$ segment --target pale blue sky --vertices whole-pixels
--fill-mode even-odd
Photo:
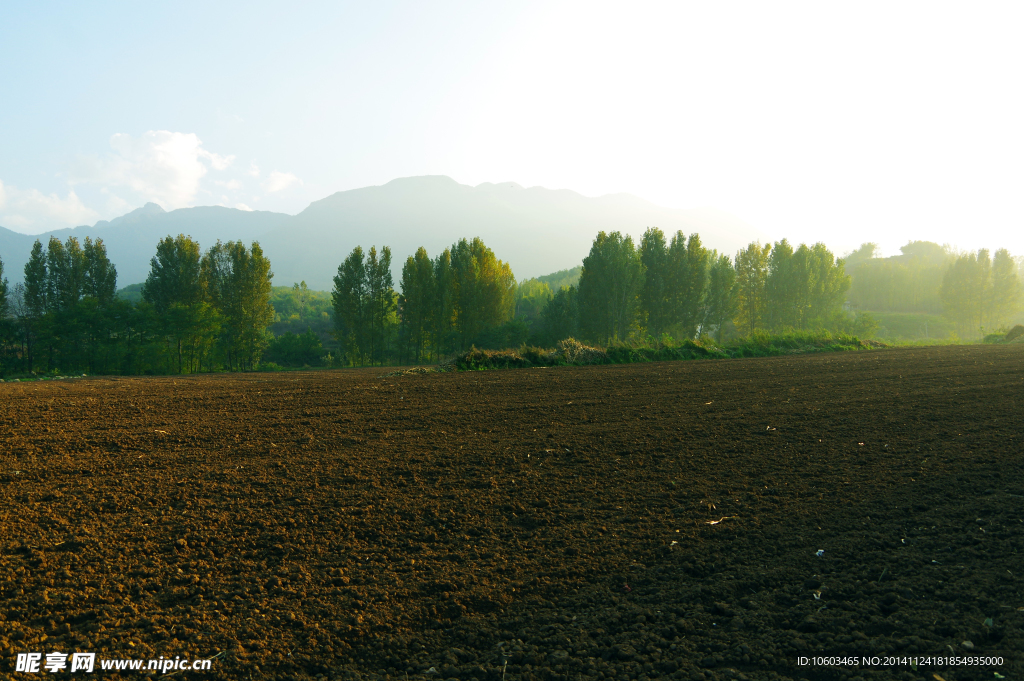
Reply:
[[[167,208],[219,204],[295,213],[328,194],[412,175],[444,174],[464,183],[512,181],[596,195],[623,191],[678,208],[710,206],[729,211],[776,239],[823,240],[839,252],[873,239],[889,254],[910,239],[929,239],[969,248],[1002,246],[1024,255],[1024,126],[1022,12],[1020,3],[743,3],[454,3],[21,3],[7,3],[0,26],[0,225],[28,233],[115,217],[152,199]]]

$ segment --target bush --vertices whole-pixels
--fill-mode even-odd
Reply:
[[[774,335],[761,331],[756,331],[749,336],[737,340],[726,347],[726,353],[732,357],[762,357],[811,352],[859,350],[865,347],[857,337],[842,333],[834,334],[828,331],[810,332],[793,332]]]
[[[609,360],[606,352],[598,348],[587,346],[583,344],[574,338],[570,337],[558,342],[558,349],[554,354],[561,358],[565,363],[570,364],[587,365],[592,364],[602,364]]]
[[[289,332],[273,339],[270,343],[264,356],[268,361],[291,367],[314,366],[322,364],[322,359],[325,353],[321,340],[313,331],[308,329],[304,334],[298,335]]]
[[[283,367],[274,362],[261,362],[258,366],[257,370],[264,372],[277,372],[285,370]]]
[[[850,351],[889,346],[878,341],[862,341],[851,335],[826,331],[812,332],[797,332],[775,335],[759,331],[721,347],[708,339],[676,341],[666,337],[657,342],[619,343],[604,349],[588,346],[573,338],[567,338],[559,342],[557,348],[552,350],[523,346],[516,350],[487,350],[474,347],[441,365],[438,370],[445,371],[483,370],[568,365],[593,365],[722,358],[761,357],[812,352]]]

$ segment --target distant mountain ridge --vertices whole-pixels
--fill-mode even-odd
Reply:
[[[118,271],[118,288],[146,280],[158,240],[168,235],[189,234],[205,249],[218,240],[259,241],[272,263],[275,286],[304,280],[313,289],[330,290],[339,264],[355,246],[390,246],[396,283],[404,260],[423,245],[432,258],[460,238],[480,237],[501,259],[509,263],[519,280],[580,265],[598,231],[621,231],[638,239],[648,226],[657,226],[668,234],[680,230],[699,233],[704,244],[731,255],[751,241],[765,237],[732,216],[711,209],[683,210],[664,208],[626,193],[590,198],[569,190],[528,189],[512,182],[464,186],[445,176],[399,178],[383,185],[338,192],[313,203],[297,215],[209,206],[165,211],[153,202],[110,221],[28,236],[0,227],[0,255],[11,283],[19,282],[33,242],[38,239],[45,244],[51,235],[66,241],[68,236],[102,238]]]

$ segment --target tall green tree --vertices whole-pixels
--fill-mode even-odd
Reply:
[[[25,303],[28,314],[34,317],[41,317],[48,308],[47,299],[48,277],[46,256],[40,241],[36,240],[33,245],[29,259],[24,268],[25,292]]]
[[[942,280],[952,256],[945,248],[932,242],[912,241],[901,248],[901,255],[885,258],[875,257],[877,250],[875,244],[865,244],[844,259],[845,270],[852,278],[847,300],[856,308],[881,312],[928,313],[941,313],[944,308],[939,292]]]
[[[946,309],[946,315],[953,322],[958,334],[963,337],[970,338],[977,337],[984,327],[988,310],[988,302],[991,298],[991,263],[988,250],[983,248],[977,252],[961,254],[950,263],[942,280],[940,294]]]
[[[579,336],[580,316],[578,290],[577,286],[564,286],[555,292],[543,311],[543,332],[546,342],[553,345],[562,339]]]
[[[678,337],[688,339],[695,337],[703,320],[710,262],[710,252],[702,246],[699,235],[695,233],[687,238],[680,230],[673,237],[668,249],[671,310]]]
[[[451,249],[446,249],[434,259],[433,263],[434,275],[433,303],[431,307],[431,327],[433,331],[433,344],[435,348],[435,354],[442,355],[455,351],[457,347],[457,335],[455,331],[455,324],[457,305],[457,294],[455,273],[452,261]]]
[[[793,248],[785,238],[773,245],[768,257],[768,268],[765,284],[765,325],[772,330],[794,329],[800,327],[801,284],[805,274]]]
[[[403,267],[400,283],[402,293],[399,299],[400,316],[403,336],[406,341],[406,346],[411,350],[412,360],[417,363],[425,356],[430,338],[430,322],[435,296],[434,268],[425,248],[419,247],[414,256],[408,257]]]
[[[76,237],[69,237],[65,244],[55,237],[51,237],[48,244],[46,257],[47,271],[47,300],[50,311],[61,311],[70,309],[79,301],[85,290],[85,278],[86,272],[85,255]]]
[[[451,248],[451,260],[455,299],[455,327],[461,348],[467,348],[476,336],[488,329],[496,327],[512,319],[514,314],[516,281],[510,267],[496,258],[495,254],[478,237],[469,241],[462,239]]]
[[[737,274],[730,259],[727,255],[720,255],[716,252],[712,252],[710,259],[712,264],[709,269],[707,294],[705,300],[703,317],[701,325],[702,329],[713,328],[718,342],[722,342],[725,328],[736,312],[737,301],[736,290],[736,282]]]
[[[167,358],[172,361],[171,370],[182,374],[198,371],[209,356],[221,324],[216,311],[207,299],[206,279],[203,275],[200,245],[190,237],[180,234],[176,237],[167,236],[158,243],[156,255],[151,259],[151,269],[142,290],[143,299],[153,307],[168,347],[172,349]]]
[[[515,297],[515,318],[525,323],[528,328],[539,330],[543,323],[543,311],[554,295],[548,283],[532,278],[521,282],[517,287]]]
[[[663,232],[657,228],[649,228],[642,237],[640,248],[640,258],[645,270],[644,282],[640,295],[642,313],[646,318],[647,331],[650,335],[658,337],[667,332],[676,320],[674,283],[671,277],[668,243]]]
[[[8,280],[3,276],[4,268],[2,260],[0,260],[0,323],[7,318],[9,305],[8,300]]]
[[[1014,260],[1006,249],[1001,249],[992,257],[987,249],[982,249],[974,253],[965,253],[958,256],[948,265],[941,284],[940,293],[945,309],[945,314],[954,324],[958,334],[966,338],[975,338],[985,331],[994,330],[1009,322],[1020,309],[1021,287]]]
[[[368,283],[364,252],[360,246],[356,246],[346,259],[339,265],[338,272],[334,279],[334,288],[332,292],[332,301],[335,313],[336,337],[349,357],[361,364],[365,362],[368,346]]]
[[[851,278],[845,271],[844,260],[836,258],[823,243],[819,242],[810,247],[801,244],[797,252],[798,270],[804,274],[801,283],[799,301],[800,312],[798,322],[805,329],[816,325],[824,326],[831,317],[840,311],[851,284]]]
[[[206,294],[201,263],[201,252],[199,244],[189,236],[180,234],[176,237],[167,237],[158,242],[156,255],[151,259],[151,269],[142,290],[143,299],[152,305],[158,313],[164,312],[173,304],[189,305],[202,302]]]
[[[994,255],[992,266],[991,317],[993,326],[1000,327],[1010,322],[1015,315],[1020,311],[1022,295],[1021,281],[1017,271],[1016,263],[1007,249],[998,249]]]
[[[391,272],[391,252],[389,247],[383,246],[379,255],[375,247],[370,248],[365,268],[367,285],[366,291],[369,328],[369,352],[371,364],[375,361],[380,364],[384,363],[396,309],[396,295],[393,289],[393,278]]]
[[[736,326],[746,334],[750,334],[759,328],[763,328],[767,317],[767,282],[769,257],[771,250],[771,244],[762,245],[758,242],[752,242],[748,247],[739,251],[735,260],[737,297],[736,302],[737,315]]]
[[[584,260],[578,291],[581,326],[581,332],[589,339],[608,342],[627,338],[637,327],[640,310],[640,295],[644,281],[644,265],[631,237],[615,232],[609,234],[602,231],[596,237],[589,254]]]
[[[827,326],[829,321],[840,309],[850,286],[850,277],[845,273],[843,260],[839,260],[820,242],[809,247],[802,243],[795,251],[786,239],[775,244],[769,256],[766,285],[767,317],[766,321],[768,328],[775,330],[810,328],[816,326]]]
[[[85,237],[83,251],[84,267],[83,295],[95,298],[100,305],[107,305],[113,301],[116,293],[117,285],[117,275],[115,266],[109,260],[103,240],[98,238],[94,241],[89,237]]]
[[[270,262],[264,255],[258,242],[253,242],[250,249],[238,240],[224,244],[218,241],[202,259],[201,270],[210,301],[223,320],[223,347],[228,369],[252,370],[257,367],[261,356],[269,341],[266,330],[273,320],[274,312],[270,302],[273,275]]]

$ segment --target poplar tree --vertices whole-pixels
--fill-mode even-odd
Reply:
[[[726,324],[736,313],[736,295],[735,286],[737,274],[729,257],[712,252],[710,257],[711,265],[709,269],[708,284],[708,290],[705,299],[702,327],[711,326],[715,328],[716,338],[720,344],[723,340],[723,332]]]
[[[31,250],[29,259],[24,268],[25,290],[25,305],[30,315],[37,318],[43,315],[48,308],[47,299],[48,284],[46,257],[41,242],[36,239]]]
[[[174,342],[177,373],[198,371],[211,350],[219,324],[212,308],[206,300],[206,289],[199,244],[190,237],[180,234],[176,237],[166,237],[158,243],[156,255],[151,259],[151,269],[142,290],[143,299],[155,309],[167,340]]]
[[[814,325],[825,325],[830,318],[840,310],[851,285],[851,277],[846,273],[844,260],[836,258],[823,243],[819,242],[810,247],[802,244],[797,252],[799,267],[805,273],[801,285],[799,322],[804,329]]]
[[[332,302],[335,313],[336,337],[350,357],[358,357],[361,364],[365,359],[366,341],[366,321],[368,317],[367,302],[367,279],[364,252],[360,246],[356,246],[350,254],[339,266],[337,275],[333,279],[335,284],[332,293]]]
[[[366,276],[366,302],[368,329],[369,355],[372,363],[376,360],[383,365],[390,330],[396,306],[395,293],[393,289],[393,278],[391,272],[391,252],[389,247],[383,246],[379,256],[375,247],[370,248],[365,268]]]
[[[167,236],[158,243],[156,255],[151,259],[151,269],[142,290],[143,298],[155,308],[158,313],[166,312],[173,304],[190,305],[203,301],[205,294],[202,273],[200,245],[190,237],[180,234],[176,237]]]
[[[8,280],[3,277],[4,268],[2,260],[0,258],[0,324],[6,319],[8,311]]]
[[[1007,249],[1000,249],[995,252],[992,265],[991,316],[995,326],[1001,326],[1007,323],[1020,309],[1020,303],[1022,295],[1021,283],[1017,270],[1016,263]]]
[[[589,254],[584,260],[578,291],[581,325],[581,332],[589,339],[609,342],[628,337],[637,323],[640,309],[640,294],[644,281],[644,265],[631,237],[623,235],[619,232],[606,233],[601,231],[595,239]]]
[[[64,244],[57,237],[51,237],[48,244],[46,257],[47,273],[47,302],[49,311],[63,311],[71,309],[81,297],[85,289],[85,255],[76,237],[69,237]]]
[[[474,338],[486,329],[496,327],[511,319],[514,313],[516,282],[510,267],[496,258],[495,254],[478,237],[469,241],[463,239],[456,243],[451,250],[452,279],[455,307],[455,325],[461,348],[468,347]]]
[[[805,274],[801,269],[792,247],[785,238],[774,244],[768,256],[765,284],[765,315],[763,320],[766,327],[772,330],[793,329],[800,326],[799,297],[801,280]]]
[[[739,251],[735,260],[737,296],[737,314],[736,325],[746,334],[751,334],[759,328],[763,328],[766,316],[766,287],[768,271],[768,260],[772,248],[770,243],[762,246],[759,242],[752,242],[748,247]]]
[[[580,318],[578,291],[577,286],[564,286],[554,293],[553,297],[545,307],[542,314],[546,339],[553,344],[570,337],[576,338],[579,334]]]
[[[694,233],[687,238],[681,231],[677,231],[670,243],[668,253],[670,276],[671,306],[673,321],[677,328],[679,338],[690,339],[695,337],[703,320],[704,300],[707,293],[710,254],[702,245],[698,234]]]
[[[445,249],[433,261],[433,299],[430,323],[433,333],[432,341],[435,349],[435,354],[446,354],[455,350],[456,344],[455,321],[457,305],[456,296],[455,275],[452,263],[451,249]]]
[[[647,332],[652,336],[658,337],[667,332],[673,321],[672,298],[669,265],[668,245],[664,234],[659,228],[649,228],[642,237],[640,248],[640,258],[645,270],[644,282],[640,295],[641,310],[646,319]]]
[[[991,263],[987,249],[982,249],[975,253],[968,253],[958,256],[948,267],[941,284],[940,295],[946,310],[946,316],[953,322],[958,334],[965,337],[976,337],[983,327],[991,292]]]
[[[417,363],[425,353],[430,332],[430,320],[434,298],[434,268],[425,248],[419,247],[414,256],[408,257],[403,267],[400,283],[402,293],[399,299],[400,316],[404,336],[413,355],[412,360]]]
[[[102,305],[109,305],[115,299],[117,274],[115,266],[109,260],[103,240],[98,238],[94,241],[89,237],[85,237],[83,251],[84,264],[83,295],[93,297]]]

